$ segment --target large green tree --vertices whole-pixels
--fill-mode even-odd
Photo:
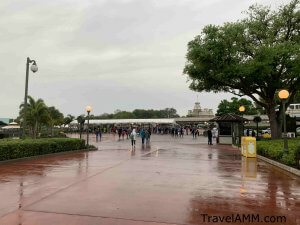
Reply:
[[[292,101],[292,103],[300,103],[300,89],[295,95]]]
[[[44,124],[44,125],[48,124],[49,118],[49,114],[48,109],[46,105],[42,99],[35,100],[35,99],[30,96],[28,96],[28,100],[27,109],[25,113],[24,107],[24,103],[20,105],[20,118],[26,118],[27,125],[28,125],[32,134],[33,138],[36,138],[40,129],[41,125]]]
[[[242,104],[244,106],[246,110],[243,114],[252,115],[254,115],[258,113],[258,112],[253,104],[250,100],[243,98],[237,99],[239,98],[233,97],[232,96],[231,101],[225,100],[227,99],[222,100],[218,106],[217,113],[217,115],[222,115],[228,113],[242,114],[243,113],[239,112],[239,108]]]
[[[122,111],[118,111],[118,112],[114,114],[114,119],[130,119],[134,118],[134,116],[132,112]]]
[[[213,25],[208,25],[203,29],[201,34],[188,43],[187,61],[184,71],[191,81],[190,86],[191,90],[200,91],[229,92],[241,96],[247,95],[255,102],[265,109],[270,121],[272,137],[277,138],[281,137],[281,132],[282,120],[280,116],[282,109],[282,103],[276,101],[276,96],[279,89],[287,89],[290,93],[290,97],[286,104],[290,104],[293,99],[296,92],[300,87],[300,23],[299,0],[293,0],[288,4],[274,11],[267,7],[254,5],[249,8],[246,18],[237,22],[227,23],[221,26]],[[279,103],[281,109],[276,113],[276,108]]]

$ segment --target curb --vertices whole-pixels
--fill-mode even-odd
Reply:
[[[257,155],[257,158],[262,160],[281,169],[293,174],[300,177],[300,170],[297,169],[283,164],[279,162],[273,160],[260,155]]]
[[[51,156],[60,155],[71,153],[84,152],[92,151],[96,151],[99,149],[97,148],[91,148],[89,149],[85,149],[73,150],[60,152],[54,153],[45,154],[41,155],[37,155],[28,157],[19,158],[6,160],[0,161],[0,165],[3,164],[7,163],[20,161],[25,160],[29,160],[39,158]]]

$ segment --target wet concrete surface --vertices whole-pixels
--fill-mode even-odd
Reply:
[[[104,136],[103,142],[95,142],[95,137],[91,136],[91,143],[98,146],[99,151],[68,153],[6,163],[0,163],[0,225],[51,225],[76,224],[80,225],[129,224],[136,225],[143,224],[147,225],[170,224],[265,224],[260,222],[247,223],[228,223],[219,221],[214,223],[202,214],[207,214],[211,216],[226,216],[248,214],[259,214],[261,220],[266,216],[286,216],[287,220],[285,223],[276,222],[271,224],[284,224],[295,225],[300,224],[300,179],[259,160],[242,158],[238,150],[228,146],[208,146],[204,138],[193,139],[189,136],[175,139],[166,135],[152,135],[151,145],[142,147],[139,139],[135,152],[131,151],[129,140],[120,140],[113,136]]]

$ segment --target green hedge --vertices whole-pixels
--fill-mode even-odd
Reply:
[[[44,139],[32,139],[18,140],[6,139],[0,140],[0,161],[27,157],[47,154],[74,150],[85,149],[85,142],[84,140],[69,138],[46,138]]]
[[[300,139],[298,138],[296,139],[289,139],[288,142],[288,146],[289,150],[288,154],[284,154],[283,149],[283,140],[266,140],[258,141],[257,144],[257,150],[258,154],[282,163],[292,167],[299,168],[300,147]]]

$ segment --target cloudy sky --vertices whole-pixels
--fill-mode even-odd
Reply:
[[[1,80],[0,93],[0,117],[15,117],[18,113],[18,107],[24,97],[25,75],[25,64],[27,56],[36,60],[40,70],[36,74],[30,73],[29,88],[29,94],[34,97],[44,99],[47,105],[53,105],[66,114],[70,113],[76,115],[83,113],[86,105],[93,105],[93,114],[97,115],[105,112],[112,112],[117,109],[126,110],[132,110],[136,108],[157,109],[168,107],[175,107],[181,115],[185,115],[188,109],[192,108],[198,94],[189,90],[186,76],[181,74],[184,66],[187,42],[200,33],[204,25],[211,24],[218,24],[239,19],[245,16],[241,12],[246,10],[250,5],[257,3],[277,7],[289,0],[50,0],[0,0],[0,41],[1,49],[0,76]],[[199,93],[199,100],[202,107],[215,109],[221,100],[232,96],[228,94]]]

